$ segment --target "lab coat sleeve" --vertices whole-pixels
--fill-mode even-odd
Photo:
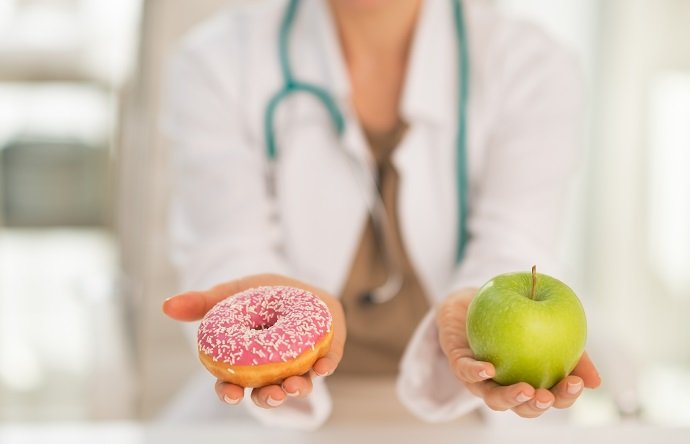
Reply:
[[[452,280],[446,295],[465,287],[478,287],[495,275],[520,270],[529,271],[533,263],[542,271],[558,275],[558,235],[571,181],[579,153],[581,122],[581,80],[578,67],[566,52],[533,29],[522,29],[519,34],[506,39],[505,50],[488,61],[499,75],[493,77],[495,118],[491,123],[491,130],[486,147],[484,167],[477,177],[471,178],[472,188],[468,226],[469,239],[464,259]],[[431,421],[448,420],[461,415],[477,406],[478,402],[453,376],[439,345],[433,309],[419,326],[404,355],[398,385],[399,397],[408,408],[421,418]]]
[[[221,73],[199,52],[183,47],[170,62],[162,119],[162,127],[170,149],[171,181],[171,194],[169,214],[170,247],[173,261],[179,273],[182,287],[186,289],[204,289],[225,281],[249,274],[269,272],[289,274],[289,267],[280,253],[280,230],[274,214],[274,203],[267,190],[266,179],[266,162],[259,147],[247,141],[242,115],[232,78],[220,79],[221,75],[232,75],[232,73]]]
[[[464,415],[481,405],[481,400],[473,396],[453,374],[450,370],[448,362],[440,347],[437,329],[435,323],[435,313],[432,309],[425,317],[416,330],[401,361],[400,372],[397,382],[397,392],[399,400],[414,414],[427,422],[441,422],[450,420]]]
[[[290,268],[280,252],[281,241],[279,225],[275,216],[274,202],[267,190],[264,150],[258,142],[248,143],[237,85],[233,80],[234,70],[221,68],[220,57],[205,54],[206,46],[195,47],[187,42],[177,53],[169,65],[161,125],[171,151],[171,173],[170,234],[172,255],[184,289],[206,289],[219,283],[250,274],[269,272],[290,275]],[[331,410],[329,397],[324,383],[316,381],[313,393],[307,400],[288,399],[280,409],[260,410],[249,401],[243,402],[262,423],[300,428],[315,428],[325,421]]]

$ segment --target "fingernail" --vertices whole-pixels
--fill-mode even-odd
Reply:
[[[517,396],[516,398],[517,402],[522,403],[523,403],[531,399],[532,399],[532,397],[522,392],[520,392]]]
[[[223,400],[228,404],[233,405],[235,405],[241,400],[237,399],[233,399],[228,396],[229,395],[224,395]]]
[[[293,392],[287,391],[285,387],[283,387],[283,391],[285,392],[287,396],[291,397],[295,397],[299,396],[299,390],[297,390]]]
[[[314,370],[314,372],[317,376],[322,377],[324,377],[330,375],[330,372],[323,373],[317,372],[319,371]]]
[[[551,406],[551,401],[547,402],[541,402],[537,400],[536,403],[536,407],[543,410],[546,409]]]
[[[572,395],[574,395],[578,394],[581,390],[583,385],[581,381],[577,383],[568,383],[567,386],[567,392]]]
[[[268,397],[266,402],[269,406],[276,407],[282,404],[283,402],[283,400],[278,400],[271,398],[273,397]]]
[[[487,370],[481,370],[479,373],[479,377],[483,379],[483,380],[488,379],[490,378],[489,374],[485,371]]]

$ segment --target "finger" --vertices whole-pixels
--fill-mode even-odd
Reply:
[[[310,376],[307,374],[300,376],[294,376],[286,378],[281,385],[282,389],[288,397],[305,398],[312,392],[312,381]]]
[[[280,276],[274,275],[255,275],[244,278],[223,283],[205,291],[190,291],[172,297],[165,300],[163,304],[163,312],[171,318],[181,321],[193,321],[201,319],[214,305],[228,297],[241,291],[261,285],[270,285],[274,282],[282,281]],[[287,281],[288,278],[281,278]]]
[[[453,349],[448,355],[448,359],[450,367],[456,377],[463,382],[468,383],[474,383],[493,378],[495,375],[495,367],[489,362],[478,361],[467,355],[470,349]]]
[[[470,288],[459,292],[445,300],[439,308],[436,319],[438,331],[439,342],[443,351],[447,357],[451,369],[457,378],[466,383],[473,383],[488,379],[495,375],[495,370],[492,364],[475,360],[466,338],[465,327],[465,319],[468,306],[477,290]]]
[[[201,319],[214,305],[230,296],[245,290],[261,286],[283,285],[300,287],[320,297],[324,292],[316,288],[287,277],[273,274],[257,274],[219,284],[205,291],[189,291],[166,299],[163,304],[163,312],[171,318],[181,321],[195,321]],[[331,310],[333,303],[321,297]]]
[[[560,409],[569,408],[578,398],[581,393],[584,386],[583,380],[579,377],[571,375],[563,379],[554,387],[551,390],[554,396],[554,401],[553,406]]]
[[[201,292],[188,292],[174,296],[165,300],[162,307],[164,313],[171,318],[180,321],[194,321],[202,318],[206,311],[206,303]]]
[[[522,382],[508,386],[501,386],[492,381],[487,381],[475,384],[479,391],[481,396],[488,407],[497,411],[504,411],[516,407],[532,400],[535,395],[535,389],[527,383]]]
[[[171,318],[180,321],[195,321],[200,319],[217,303],[235,293],[221,293],[214,289],[203,291],[192,291],[183,293],[169,298],[164,301],[162,309],[165,314]]]
[[[333,374],[342,358],[344,345],[341,340],[336,340],[335,334],[330,349],[325,356],[317,360],[312,367],[314,373],[318,376],[324,377]]]
[[[529,401],[513,408],[512,410],[520,416],[526,418],[535,418],[540,416],[548,410],[554,404],[554,396],[549,390],[543,389],[537,389],[533,398]]]
[[[244,389],[238,385],[232,384],[217,380],[215,386],[215,390],[219,398],[226,403],[232,405],[238,404],[242,399],[244,395]]]
[[[475,293],[475,289],[466,289],[446,299],[439,308],[436,315],[436,323],[438,330],[439,341],[443,351],[447,356],[452,349],[464,348],[468,348],[465,329],[465,322],[467,309],[471,300]]]
[[[593,389],[598,387],[601,383],[601,379],[596,368],[586,352],[584,352],[580,360],[571,374],[580,377],[583,381],[585,387]]]
[[[280,385],[270,385],[252,389],[251,400],[258,406],[262,408],[269,409],[280,406],[286,400],[286,395]]]

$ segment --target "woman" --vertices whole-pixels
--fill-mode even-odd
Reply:
[[[294,21],[284,35],[278,33],[286,18],[286,1],[274,1],[228,11],[186,38],[171,67],[165,128],[172,144],[175,187],[171,218],[175,257],[186,288],[212,288],[207,291],[185,293],[165,301],[164,311],[175,320],[197,320],[216,302],[246,287],[283,283],[312,289],[331,307],[337,328],[331,353],[314,364],[312,373],[252,391],[253,413],[266,422],[316,427],[328,417],[330,404],[322,377],[335,372],[375,374],[398,372],[398,397],[412,412],[427,420],[448,420],[476,408],[480,400],[495,411],[511,409],[522,417],[536,417],[552,407],[570,407],[585,387],[597,387],[600,377],[585,353],[573,373],[550,390],[535,389],[524,382],[503,388],[492,382],[493,365],[474,360],[464,335],[464,315],[477,287],[496,274],[526,269],[535,262],[547,273],[557,272],[554,256],[559,223],[569,181],[576,163],[580,114],[580,82],[571,58],[537,29],[504,17],[479,1],[431,0],[305,0],[295,3]],[[295,81],[316,85],[330,93],[344,120],[342,135],[318,96],[299,92],[283,100],[268,118],[266,108],[283,86]],[[215,392],[230,405],[241,402],[243,388],[218,382]],[[285,42],[290,79],[279,56],[280,41]],[[274,137],[278,150],[274,161],[265,146]],[[463,64],[457,49],[464,45],[470,61]],[[466,158],[466,170],[455,166],[461,152]],[[465,171],[466,183],[457,184]],[[470,85],[463,95],[463,81]]]

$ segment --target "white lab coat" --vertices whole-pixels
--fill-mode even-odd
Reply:
[[[372,174],[373,163],[350,100],[350,87],[334,24],[324,0],[303,0],[290,39],[290,58],[297,79],[323,86],[332,93],[347,121],[341,147],[324,108],[310,95],[294,95],[279,107],[275,123],[279,157],[275,170],[275,199],[267,189],[263,119],[268,99],[283,85],[277,55],[277,32],[286,1],[274,0],[229,9],[185,37],[169,68],[162,125],[172,149],[173,186],[170,225],[174,258],[186,289],[200,289],[247,274],[273,271],[302,280],[339,295],[368,216],[368,203],[375,190],[363,191],[361,174]],[[580,144],[581,83],[578,70],[571,56],[534,26],[508,19],[480,1],[464,0],[471,63],[468,132],[469,191],[468,242],[464,261],[457,267],[454,260],[457,234],[456,176],[457,84],[456,38],[450,0],[425,0],[415,34],[399,112],[411,127],[393,156],[400,177],[399,214],[402,235],[411,260],[434,306],[459,287],[477,286],[501,272],[527,270],[536,262],[545,273],[557,273],[555,260],[559,223]],[[419,326],[402,360],[398,382],[399,400],[419,417],[431,421],[449,420],[477,407],[479,402],[453,377],[439,348],[432,310]],[[327,419],[331,405],[326,386],[320,378],[309,401],[290,400],[279,409],[261,410],[246,402],[253,414],[266,423],[309,428],[317,427]],[[356,160],[348,163],[344,150]]]

